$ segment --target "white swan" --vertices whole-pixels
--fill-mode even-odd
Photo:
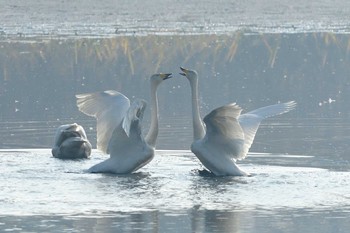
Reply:
[[[54,145],[52,149],[52,155],[57,158],[64,159],[76,159],[89,158],[91,153],[91,145],[87,138],[86,134],[82,126],[75,123],[69,124],[59,126],[56,132]]]
[[[150,77],[151,89],[151,123],[149,131],[145,138],[142,136],[141,122],[146,105],[146,101],[137,98],[131,105],[129,99],[122,94],[116,91],[108,91],[76,95],[77,99],[77,105],[80,111],[97,119],[97,148],[105,153],[110,154],[110,158],[90,168],[88,172],[97,173],[106,173],[125,174],[134,172],[148,163],[153,159],[158,131],[158,111],[157,88],[162,81],[172,77],[171,74],[155,74]]]
[[[268,117],[288,112],[296,107],[296,102],[292,101],[273,105],[260,108],[245,114],[240,115],[242,110],[235,102],[215,109],[210,113],[204,117],[204,122],[201,120],[198,103],[198,76],[196,71],[185,69],[180,67],[183,73],[179,73],[186,77],[190,83],[192,95],[192,108],[194,141],[191,146],[191,150],[198,158],[205,167],[217,176],[243,176],[249,174],[241,170],[236,164],[236,160],[240,160],[245,158],[253,142],[255,135],[262,120]]]

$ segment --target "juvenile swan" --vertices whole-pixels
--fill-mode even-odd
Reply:
[[[292,101],[286,103],[282,103],[264,107],[254,110],[245,114],[240,115],[242,110],[235,102],[215,109],[207,115],[201,120],[198,103],[198,76],[196,71],[186,69],[179,67],[182,71],[181,75],[185,76],[189,80],[191,88],[192,96],[193,135],[194,141],[191,146],[191,150],[198,158],[205,167],[217,176],[243,176],[249,174],[241,170],[236,164],[236,160],[240,160],[245,158],[253,142],[255,135],[262,120],[266,118],[288,112],[296,107],[296,102]]]
[[[126,174],[131,173],[144,166],[152,160],[154,156],[154,152],[158,133],[158,111],[157,88],[162,81],[171,78],[171,74],[155,74],[150,77],[151,89],[151,124],[147,135],[143,138],[141,123],[146,105],[146,101],[137,98],[131,105],[129,99],[121,93],[112,90],[101,92],[76,95],[77,99],[77,105],[80,111],[87,115],[95,117],[97,121],[97,148],[106,154],[110,154],[110,158],[90,168],[89,171],[93,173],[105,173]]]
[[[75,123],[69,124],[59,126],[56,132],[54,145],[52,149],[52,155],[57,158],[64,159],[76,159],[89,158],[91,153],[91,145],[87,138],[86,134],[82,126]]]

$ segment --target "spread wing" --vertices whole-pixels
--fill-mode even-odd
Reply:
[[[272,116],[279,115],[288,112],[296,108],[296,102],[290,101],[291,102],[282,103],[268,106],[257,109],[241,115],[239,116],[238,120],[243,130],[244,134],[244,139],[245,141],[242,153],[239,157],[243,159],[246,157],[249,150],[254,140],[257,131],[260,124],[262,120]]]
[[[108,149],[111,157],[121,156],[125,158],[126,155],[131,151],[138,154],[142,154],[144,149],[143,147],[144,141],[142,135],[142,131],[141,122],[146,106],[146,101],[140,99],[136,99],[131,105],[128,110],[121,124],[117,126],[112,135],[110,140]]]
[[[135,119],[142,120],[145,109],[147,104],[145,100],[141,99],[136,99],[131,105],[128,110],[122,122],[122,127],[125,133],[129,138],[130,134],[131,128],[132,123]]]
[[[128,98],[122,94],[116,91],[108,90],[108,91],[92,93],[82,94],[76,95],[77,101],[77,105],[79,110],[89,116],[95,117],[97,121],[97,148],[103,152],[108,154],[108,146],[114,130],[122,121],[126,113],[130,106],[130,102]]]
[[[241,150],[244,138],[244,134],[242,129],[239,123],[237,118],[238,118],[242,110],[236,103],[232,103],[215,109],[204,118],[204,122],[206,125],[206,135],[203,141],[211,148],[216,151],[217,156],[224,155],[228,155],[234,159],[238,159],[238,155]]]

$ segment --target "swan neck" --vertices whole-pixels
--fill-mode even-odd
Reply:
[[[146,141],[150,146],[155,147],[158,134],[158,108],[157,89],[158,85],[152,82],[151,83],[151,94],[150,92],[151,98],[151,122],[150,127],[148,133],[145,138]]]
[[[193,80],[195,81],[190,82],[191,86],[192,100],[192,107],[193,127],[193,134],[194,140],[198,140],[203,138],[205,134],[205,131],[203,123],[201,119],[199,108],[198,99],[198,79]]]

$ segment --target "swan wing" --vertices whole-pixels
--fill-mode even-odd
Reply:
[[[122,127],[124,131],[128,137],[130,136],[131,126],[132,122],[137,119],[142,120],[145,109],[147,104],[145,100],[140,99],[136,99],[131,105],[128,110],[122,122]]]
[[[206,135],[203,141],[210,147],[217,156],[228,156],[233,159],[237,159],[237,157],[241,151],[244,139],[244,134],[242,129],[239,123],[237,118],[238,118],[242,110],[236,103],[232,103],[215,109],[204,118],[204,122],[206,125]]]
[[[260,117],[264,119],[266,119],[266,118],[281,114],[286,113],[296,108],[297,103],[294,101],[290,101],[285,103],[280,103],[263,107],[257,109],[249,112],[240,116],[241,117],[247,114],[255,115]]]
[[[79,110],[89,116],[95,117],[97,121],[97,148],[103,152],[108,154],[108,146],[114,130],[122,121],[130,105],[130,102],[128,98],[122,94],[117,91],[110,90],[106,91],[93,93],[82,94],[76,95],[77,101],[77,105]]]
[[[279,115],[290,111],[296,108],[296,101],[291,101],[289,102],[276,104],[260,108],[241,115],[239,116],[238,120],[243,130],[244,134],[244,147],[242,152],[239,157],[240,160],[246,157],[249,150],[254,140],[257,131],[260,124],[262,120],[272,116]]]
[[[146,105],[146,101],[138,99],[132,103],[123,119],[121,124],[118,125],[113,132],[112,136],[109,142],[108,150],[111,156],[114,157],[121,156],[125,158],[132,150],[134,154],[142,154],[143,146],[139,146],[145,143],[142,136],[142,130],[141,123],[145,109]]]

